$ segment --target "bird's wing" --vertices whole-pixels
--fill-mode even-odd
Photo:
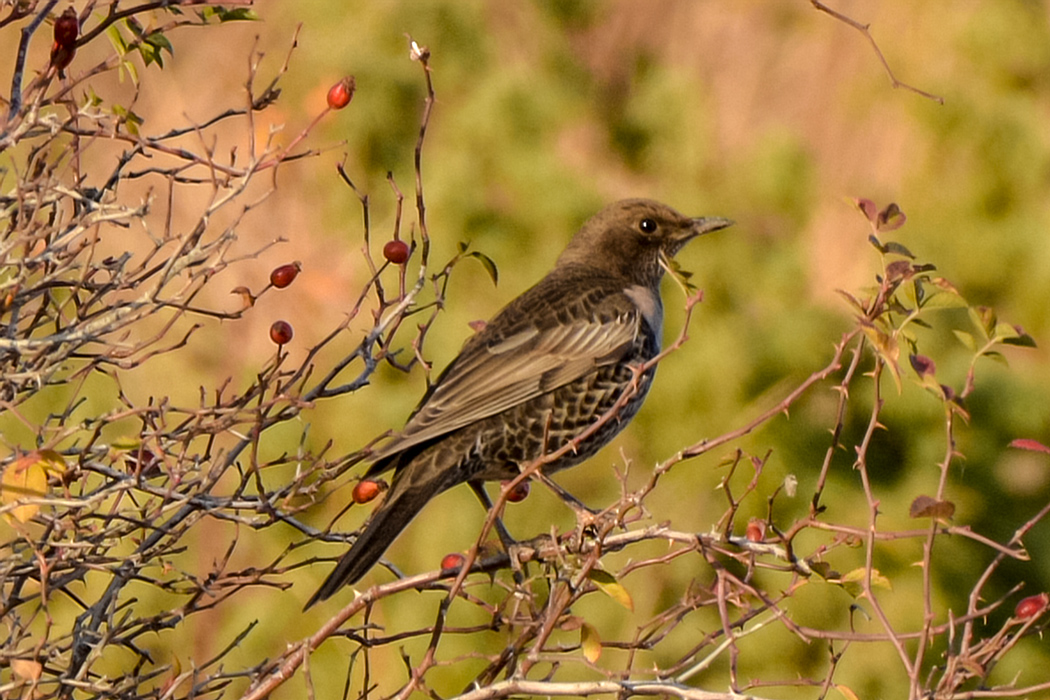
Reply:
[[[598,367],[617,361],[636,337],[639,330],[639,314],[630,308],[612,317],[583,319],[542,329],[531,327],[491,342],[469,342],[410,419],[403,430],[375,452],[375,459],[379,460],[458,429],[478,420],[492,416],[573,381]]]

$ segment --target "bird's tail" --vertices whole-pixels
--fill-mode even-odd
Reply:
[[[306,604],[304,610],[318,602],[329,598],[345,585],[355,583],[376,563],[400,533],[422,509],[429,500],[445,489],[445,470],[433,469],[434,465],[427,465],[415,462],[408,465],[395,476],[391,487],[383,501],[367,523],[364,529],[321,586]]]

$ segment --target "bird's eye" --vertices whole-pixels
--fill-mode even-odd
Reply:
[[[648,234],[652,234],[657,230],[658,226],[655,220],[651,218],[643,218],[639,224],[639,227],[642,232]]]

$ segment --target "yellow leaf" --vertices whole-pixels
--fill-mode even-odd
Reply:
[[[7,506],[25,499],[45,497],[47,490],[47,473],[53,466],[55,459],[65,467],[60,455],[50,450],[28,453],[19,458],[5,468],[0,483],[0,503]],[[4,514],[7,517],[12,517],[19,522],[24,523],[31,519],[39,509],[39,504],[23,504],[16,506]]]
[[[902,393],[902,387],[899,364],[900,348],[896,337],[888,334],[871,325],[863,325],[862,329],[877,353],[882,358],[894,381],[898,394]]]
[[[602,652],[601,639],[596,629],[588,623],[584,623],[581,627],[581,647],[584,655],[587,660],[592,663],[596,663],[600,657]]]
[[[866,579],[866,569],[862,567],[853,570],[841,576],[839,580],[834,582],[840,584],[849,593],[855,597],[859,595],[863,592],[863,583]],[[871,574],[871,581],[872,587],[879,587],[891,590],[892,586],[889,579],[883,575],[876,569],[872,569]]]
[[[122,436],[115,439],[111,442],[111,447],[118,450],[137,450],[142,443],[142,441],[139,436],[136,435],[132,436]]]
[[[634,608],[633,604],[633,600],[628,591],[610,574],[604,571],[594,569],[587,574],[588,578],[598,586],[600,590],[627,609],[633,612]]]
[[[859,700],[859,696],[847,686],[840,684],[836,684],[835,687],[847,700]]]

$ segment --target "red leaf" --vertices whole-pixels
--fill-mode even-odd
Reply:
[[[1008,445],[1011,447],[1050,454],[1050,447],[1047,446],[1036,440],[1030,439],[1015,439]]]
[[[868,221],[875,225],[878,214],[877,207],[873,201],[865,198],[854,198],[853,201],[855,205],[868,220]]]

